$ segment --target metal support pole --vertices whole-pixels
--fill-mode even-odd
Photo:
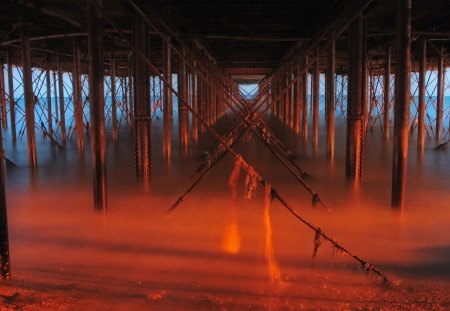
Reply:
[[[145,23],[138,15],[135,19],[134,43],[137,54],[135,58],[135,85],[134,89],[135,109],[135,134],[136,156],[136,169],[137,177],[143,182],[144,187],[148,187],[151,177],[151,125],[150,90],[150,77],[148,67],[143,60],[142,54],[149,58],[150,53],[149,48],[149,37]]]
[[[387,142],[389,140],[390,130],[390,86],[391,64],[391,46],[386,46],[385,57],[384,80],[383,106],[384,108],[384,137]]]
[[[301,79],[298,79],[297,78],[299,70],[299,66],[296,66],[293,71],[294,79],[298,80],[293,84],[293,129],[296,134],[300,133],[300,112],[301,98],[300,87]]]
[[[103,42],[103,28],[102,13],[92,1],[96,1],[99,6],[103,5],[101,0],[87,1],[88,27],[88,57],[89,79],[89,98],[91,121],[91,144],[93,168],[94,204],[95,209],[105,211],[107,204],[106,171],[105,152],[105,136],[104,97],[104,75]]]
[[[129,103],[129,116],[128,114],[129,122],[130,126],[133,127],[134,125],[133,119],[134,117],[134,79],[133,77],[134,73],[133,69],[134,67],[133,62],[133,58],[130,54],[128,65],[128,83]],[[161,99],[161,92],[160,94],[160,101]]]
[[[3,130],[7,128],[7,120],[6,97],[5,93],[4,66],[3,64],[0,64],[0,100],[1,114],[1,118]]]
[[[58,76],[59,96],[59,103],[60,117],[59,124],[60,122],[61,137],[62,141],[65,142],[66,140],[66,134],[65,113],[65,107],[64,88],[64,84],[63,77],[62,66],[60,58],[60,54],[58,52],[57,57]]]
[[[163,119],[163,151],[164,157],[166,161],[170,161],[171,155],[171,126],[173,114],[172,92],[168,84],[164,82],[164,96]],[[171,59],[171,49],[169,43],[165,40],[163,40],[163,77],[171,86],[172,82]]]
[[[13,69],[12,60],[12,54],[11,50],[8,50],[7,56],[8,70],[8,84],[9,92],[10,116],[10,120],[11,134],[12,142],[15,143],[16,141],[16,127],[15,108],[14,87]]]
[[[11,273],[9,245],[8,227],[7,216],[6,192],[5,188],[4,159],[3,141],[2,136],[2,130],[0,126],[0,255],[1,275],[4,280],[11,278]]]
[[[368,122],[369,110],[369,104],[368,100],[369,90],[368,92],[369,74],[367,48],[367,40],[366,38],[367,26],[365,22],[363,22],[363,30],[362,45],[363,43],[362,52],[363,53],[362,60],[362,98],[361,96],[362,104],[362,110],[363,120],[362,125],[363,137],[365,134]]]
[[[421,44],[420,54],[419,69],[419,77],[418,86],[419,90],[418,119],[418,147],[419,151],[424,151],[425,135],[425,119],[426,101],[425,97],[426,91],[426,59],[427,41],[422,39]]]
[[[179,65],[178,76],[178,92],[182,100],[178,100],[178,110],[179,130],[179,134],[181,150],[186,154],[189,144],[189,112],[186,106],[181,101],[188,102],[188,88],[186,67],[186,63],[181,57],[178,61]],[[183,49],[183,53],[185,56],[185,52]]]
[[[326,86],[326,118],[327,140],[327,152],[326,152],[328,160],[333,160],[334,156],[334,148],[335,128],[334,124],[335,122],[334,118],[335,104],[335,41],[333,40],[330,44],[328,51],[327,63]]]
[[[54,109],[55,113],[56,121],[59,122],[59,112],[58,105],[57,94],[58,96],[57,89],[57,72],[55,69],[53,72],[53,78],[54,96]]]
[[[46,77],[46,91],[47,111],[47,117],[48,131],[49,135],[53,135],[53,123],[52,114],[51,87],[50,70],[48,67],[48,63],[50,62],[47,62]]]
[[[114,52],[111,52],[110,57],[110,74],[111,92],[111,96],[112,118],[112,137],[114,141],[117,141],[118,135],[118,131],[117,110],[116,89],[116,76],[115,72],[116,68],[116,64],[114,56]]]
[[[79,152],[82,154],[84,153],[84,128],[83,117],[82,96],[81,73],[80,48],[74,40],[73,45],[73,73],[72,78],[73,84],[74,110],[74,114],[75,124],[77,136],[77,144]]]
[[[393,157],[392,186],[392,208],[402,210],[404,205],[407,170],[408,148],[409,123],[410,111],[410,70],[411,66],[410,61],[411,27],[411,0],[397,0],[396,19],[397,34],[396,39],[396,56],[395,103],[394,126]]]
[[[363,27],[362,14],[350,25],[349,33],[350,37],[349,59],[350,67],[348,81],[347,123],[346,156],[346,178],[356,185],[360,183],[362,173],[363,123],[364,115],[362,102],[363,90],[363,64],[364,60],[363,55]]]
[[[319,115],[320,83],[320,52],[317,48],[316,55],[316,59],[314,69],[312,82],[313,88],[313,95],[312,93],[313,103],[312,102],[313,109],[313,151],[317,151],[318,145],[318,141],[319,119]]]
[[[437,93],[436,114],[436,131],[435,135],[436,143],[439,145],[442,126],[442,122],[444,106],[444,93],[445,85],[444,87],[445,80],[444,57],[444,49],[442,46],[439,54],[438,71]]]
[[[36,143],[35,132],[35,121],[34,108],[36,99],[33,91],[33,84],[31,66],[31,52],[27,26],[22,26],[21,33],[22,52],[23,72],[25,111],[26,129],[27,137],[28,153],[29,167],[33,172],[37,167]]]
[[[198,102],[199,104],[198,97],[198,82],[197,75],[195,71],[193,71],[192,74],[192,93],[191,91],[192,99],[192,107],[195,113],[198,113]],[[199,122],[197,118],[192,117],[192,138],[195,143],[198,141],[198,134]],[[197,64],[194,60],[194,64],[195,68],[197,68]]]
[[[302,136],[304,140],[307,140],[308,136],[308,70],[306,70],[304,74],[303,81],[303,91],[302,122]],[[304,62],[305,69],[306,68],[308,68],[308,56],[306,56]]]

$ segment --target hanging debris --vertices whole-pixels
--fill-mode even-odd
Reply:
[[[269,211],[273,198],[270,184],[266,183],[265,182],[264,203],[264,216],[265,238],[265,255],[267,260],[269,276],[272,282],[280,281],[281,277],[281,273],[278,265],[275,259],[273,246],[272,235],[271,221],[270,216],[270,211]]]

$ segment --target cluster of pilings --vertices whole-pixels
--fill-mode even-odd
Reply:
[[[33,70],[33,42],[40,38],[31,38],[27,23],[20,24],[20,40],[13,40],[5,51],[0,76],[1,121],[3,129],[9,129],[14,144],[24,132],[17,133],[17,125],[23,123],[18,116],[23,115],[27,140],[29,167],[33,172],[37,169],[39,161],[36,154],[36,129],[40,131],[56,145],[63,148],[67,140],[75,136],[80,154],[84,154],[85,132],[90,134],[93,171],[94,205],[97,210],[105,211],[107,204],[107,180],[105,160],[106,122],[110,119],[112,138],[116,142],[122,123],[134,130],[136,176],[147,189],[151,179],[152,142],[151,138],[152,118],[158,109],[162,110],[164,159],[170,161],[175,98],[178,108],[179,147],[185,155],[191,142],[196,143],[200,135],[213,125],[229,110],[241,116],[245,123],[255,119],[258,112],[270,111],[305,141],[311,139],[315,152],[319,147],[319,125],[322,75],[325,79],[325,98],[326,156],[330,161],[335,157],[334,145],[336,110],[344,111],[347,124],[346,175],[351,184],[358,185],[361,181],[363,171],[364,139],[367,130],[379,123],[387,142],[390,134],[390,111],[394,113],[392,189],[392,206],[397,209],[403,209],[409,134],[416,128],[418,133],[418,149],[423,150],[426,136],[434,135],[436,142],[442,141],[443,127],[446,55],[444,50],[424,38],[413,44],[420,44],[420,54],[411,56],[411,0],[398,1],[396,12],[397,24],[395,45],[386,45],[384,56],[373,57],[367,49],[364,16],[369,1],[356,4],[331,25],[325,27],[314,40],[297,44],[274,72],[259,83],[258,93],[249,99],[239,92],[238,84],[217,65],[200,41],[183,39],[149,8],[145,12],[130,0],[134,20],[131,34],[123,30],[105,13],[100,0],[88,0],[87,5],[87,32],[72,37],[73,51],[69,56],[54,50]],[[2,182],[0,192],[0,228],[2,272],[5,278],[10,276],[3,165],[0,169]],[[336,42],[345,31],[348,35],[348,67],[336,69]],[[109,50],[103,45],[106,32],[115,32],[125,50]],[[437,69],[437,98],[434,102],[427,84],[427,72]],[[418,100],[411,96],[411,77],[417,80]],[[19,84],[23,86],[23,108],[14,94]],[[15,81],[14,68],[22,68],[22,81]],[[70,95],[64,77],[69,71],[72,83]],[[67,127],[66,116],[71,109],[74,126]],[[409,107],[412,101],[417,107],[417,116],[411,116]],[[21,51],[20,62],[13,63],[13,53]],[[433,121],[426,112],[436,109],[436,117]],[[411,69],[411,59],[418,59],[416,68]],[[80,42],[87,36],[87,50]],[[162,54],[157,57],[151,52],[156,49]],[[391,81],[395,81],[395,92],[391,86]],[[177,75],[176,84],[173,80],[173,73]],[[2,67],[6,65],[7,79]],[[383,100],[377,99],[381,91]]]
[[[397,11],[397,28],[395,45],[386,45],[384,56],[370,54],[367,49],[364,16],[364,6],[354,7],[352,13],[337,23],[308,46],[298,46],[271,77],[271,97],[273,102],[272,113],[306,141],[310,137],[315,151],[318,145],[319,110],[321,74],[325,75],[325,114],[326,140],[325,144],[327,158],[333,161],[334,153],[335,119],[341,117],[335,115],[335,111],[343,112],[347,122],[346,153],[346,177],[356,187],[361,181],[363,172],[364,140],[367,130],[379,125],[387,142],[389,141],[391,122],[391,112],[394,116],[393,133],[394,158],[392,176],[392,207],[401,210],[404,204],[404,191],[406,179],[406,164],[408,153],[408,136],[417,130],[418,140],[417,147],[422,154],[425,144],[425,137],[434,138],[437,145],[444,138],[448,139],[449,126],[443,124],[444,108],[444,92],[449,86],[444,77],[448,58],[444,49],[425,37],[417,40],[413,43],[419,46],[417,55],[411,55],[411,6],[409,1],[399,1]],[[336,40],[345,29],[348,33],[348,66],[336,74]],[[416,111],[410,114],[410,105],[414,105]],[[432,78],[432,70],[437,71],[436,78]],[[308,132],[308,124],[312,125],[312,134]],[[395,69],[391,68],[395,60]],[[308,122],[308,117],[312,118],[312,122]],[[395,59],[391,56],[395,51]]]

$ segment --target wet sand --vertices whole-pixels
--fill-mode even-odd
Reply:
[[[38,149],[39,170],[35,177],[29,176],[24,138],[13,148],[6,136],[5,154],[19,166],[7,168],[7,192],[13,279],[1,284],[0,301],[4,310],[241,310],[356,309],[445,310],[450,308],[450,237],[448,233],[450,192],[449,151],[433,151],[430,141],[422,159],[417,157],[415,139],[411,137],[406,210],[402,215],[390,210],[391,141],[385,146],[381,133],[376,130],[367,134],[364,179],[358,190],[346,185],[344,175],[345,128],[339,119],[336,137],[336,157],[333,163],[325,161],[324,130],[320,130],[319,151],[311,151],[311,142],[304,143],[276,120],[269,120],[282,141],[294,150],[300,164],[311,176],[306,180],[332,209],[332,213],[311,207],[311,198],[254,136],[235,147],[289,202],[298,212],[353,252],[382,270],[397,286],[384,286],[377,276],[363,274],[354,260],[332,252],[333,248],[323,242],[312,268],[314,233],[294,218],[277,202],[273,202],[270,210],[275,258],[280,268],[280,282],[271,282],[264,253],[263,190],[260,186],[253,200],[243,200],[245,174],[241,174],[236,202],[231,199],[228,179],[233,167],[233,159],[228,155],[169,218],[165,212],[192,181],[189,176],[201,162],[199,156],[213,141],[205,134],[200,145],[191,146],[189,158],[178,153],[177,128],[173,129],[173,158],[170,166],[162,159],[162,120],[155,120],[153,127],[153,179],[150,191],[146,192],[134,178],[132,137],[129,129],[122,128],[119,142],[115,145],[108,136],[108,181],[109,205],[106,213],[93,211],[89,150],[81,161],[74,142],[69,142],[66,151],[54,149],[48,142],[40,142]],[[227,229],[234,221],[239,235],[239,252],[227,252],[223,245]],[[228,118],[217,125],[222,132],[229,122]]]

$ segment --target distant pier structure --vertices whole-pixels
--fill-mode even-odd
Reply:
[[[400,211],[404,209],[409,137],[417,134],[417,149],[422,153],[427,141],[436,145],[445,144],[449,138],[449,108],[444,99],[450,84],[445,72],[449,64],[450,8],[448,1],[390,0],[239,1],[123,0],[2,0],[0,4],[0,100],[1,133],[7,140],[0,139],[0,257],[2,278],[10,278],[10,269],[3,145],[27,141],[29,170],[39,170],[39,158],[36,152],[36,135],[41,134],[53,143],[51,148],[63,148],[68,141],[75,140],[81,158],[89,135],[93,176],[93,205],[96,210],[105,211],[108,197],[105,146],[107,138],[116,143],[122,127],[132,128],[136,177],[146,188],[150,184],[152,172],[152,119],[157,112],[162,111],[164,159],[172,162],[172,135],[179,137],[178,146],[187,156],[189,147],[209,132],[219,143],[225,143],[225,137],[215,136],[214,125],[228,112],[242,117],[241,124],[253,128],[261,125],[265,116],[272,114],[298,135],[299,140],[326,151],[324,161],[334,161],[335,120],[340,117],[346,120],[345,176],[349,183],[356,186],[363,181],[365,140],[366,132],[379,127],[386,142],[393,145],[392,190],[392,208]],[[250,96],[239,91],[239,84],[259,84],[256,92]],[[318,132],[320,122],[324,124],[326,137],[320,142]]]

